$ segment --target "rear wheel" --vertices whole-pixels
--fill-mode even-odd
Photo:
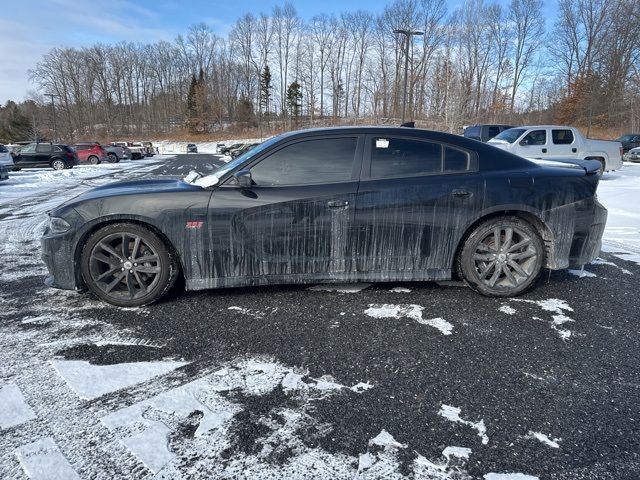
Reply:
[[[88,159],[91,164],[96,165],[100,163],[100,159],[96,156],[92,156],[94,155],[90,156],[89,155]]]
[[[51,167],[55,170],[63,170],[67,168],[69,168],[68,167],[65,161],[60,159],[54,159],[51,164]]]
[[[164,242],[152,231],[139,225],[119,223],[106,226],[91,235],[82,249],[81,269],[84,282],[93,293],[110,304],[123,307],[134,307],[150,304],[160,299],[173,285],[178,274],[178,264],[175,256],[171,254]]]
[[[108,161],[111,163],[117,163],[119,160],[116,154],[112,152],[110,153],[108,153]]]
[[[537,278],[542,267],[544,258],[544,245],[537,231],[528,223],[517,217],[503,217],[490,220],[480,225],[468,236],[458,257],[458,273],[471,288],[484,295],[495,297],[507,297],[519,295],[531,287]]]

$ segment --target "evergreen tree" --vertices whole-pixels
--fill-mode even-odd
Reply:
[[[260,92],[261,96],[260,101],[260,107],[264,109],[265,115],[267,116],[269,115],[271,95],[272,83],[272,79],[269,67],[270,66],[266,65],[261,75],[260,80]]]
[[[286,96],[286,103],[289,110],[289,114],[295,119],[296,126],[301,112],[302,102],[302,94],[300,85],[296,80],[288,86]]]

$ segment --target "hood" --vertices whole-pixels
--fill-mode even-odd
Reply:
[[[152,179],[148,180],[143,180],[116,182],[91,189],[70,200],[67,204],[107,197],[159,193],[182,192],[192,190],[197,191],[202,190],[198,187],[190,185],[181,180],[171,179]]]

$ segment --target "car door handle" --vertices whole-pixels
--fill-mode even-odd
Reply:
[[[330,208],[341,208],[348,207],[349,203],[348,201],[342,200],[333,200],[327,202],[327,206]]]
[[[542,148],[542,153],[547,153],[547,149],[546,148]]]
[[[577,148],[572,148],[572,153],[577,153]]]
[[[470,196],[473,194],[470,191],[462,189],[454,189],[451,194],[457,197],[463,197]]]

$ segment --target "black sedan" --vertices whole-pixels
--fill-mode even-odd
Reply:
[[[542,268],[559,269],[586,264],[598,255],[607,212],[596,200],[599,163],[590,161],[539,164],[478,142],[450,134],[407,128],[358,127],[309,130],[284,134],[263,143],[206,177],[193,172],[185,180],[165,179],[133,181],[102,186],[89,191],[50,212],[50,221],[42,239],[43,257],[51,275],[46,283],[62,289],[87,289],[112,305],[139,306],[161,299],[181,274],[188,290],[270,284],[373,281],[447,280],[457,275],[480,294],[500,297],[518,295],[533,285]]]

